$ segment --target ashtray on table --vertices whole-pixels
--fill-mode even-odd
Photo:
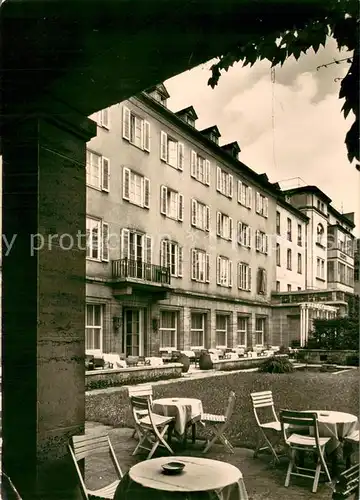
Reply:
[[[181,462],[177,462],[173,461],[174,462],[169,462],[165,464],[162,465],[163,473],[166,474],[170,475],[173,474],[180,474],[183,470],[185,466],[185,463]]]

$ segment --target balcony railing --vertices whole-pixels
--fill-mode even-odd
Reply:
[[[335,291],[328,291],[324,292],[302,293],[304,294],[296,293],[283,293],[285,294],[278,293],[274,293],[272,297],[274,303],[283,304],[291,304],[307,302],[325,302],[340,301],[344,301],[344,293]]]
[[[163,267],[158,265],[149,264],[142,261],[126,259],[112,260],[112,277],[115,279],[124,279],[131,278],[159,284],[170,285],[171,278],[170,273],[170,268]]]

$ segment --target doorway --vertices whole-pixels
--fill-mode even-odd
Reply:
[[[124,323],[123,342],[123,351],[126,356],[139,356],[143,355],[144,337],[144,310],[140,308],[125,308],[124,311],[124,318],[123,325]]]

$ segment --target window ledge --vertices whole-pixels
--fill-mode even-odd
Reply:
[[[324,251],[326,248],[326,247],[320,243],[316,242],[316,246],[318,246],[318,247],[323,249]]]
[[[316,279],[323,282],[325,282],[327,281],[323,278],[316,276]]]

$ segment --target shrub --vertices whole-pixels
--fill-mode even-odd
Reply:
[[[199,368],[202,370],[209,370],[213,368],[213,364],[209,353],[206,353],[204,352],[200,354],[199,361]]]
[[[190,358],[186,355],[181,353],[177,360],[177,362],[182,364],[182,372],[184,373],[188,372],[190,365]]]
[[[258,371],[264,373],[289,373],[294,371],[293,364],[287,358],[272,356],[266,360],[259,366]]]
[[[281,354],[288,354],[290,353],[289,348],[284,346],[285,345],[281,345],[279,348],[279,349],[278,353]]]
[[[295,359],[299,362],[306,362],[307,360],[307,355],[306,351],[302,350],[300,350],[295,353]]]
[[[346,365],[349,366],[360,366],[359,359],[359,354],[354,354],[347,356],[346,361]]]
[[[340,365],[344,364],[344,359],[341,355],[334,352],[330,354],[329,354],[327,358],[327,363],[330,364]]]

